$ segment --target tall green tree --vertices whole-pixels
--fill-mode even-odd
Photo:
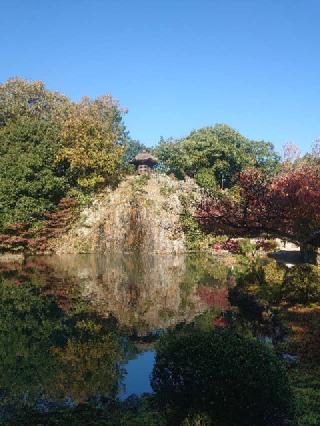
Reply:
[[[49,121],[33,117],[25,117],[21,116],[0,129],[0,225],[21,221],[38,220],[45,211],[53,208],[61,197],[65,194],[69,186],[64,170],[55,163],[57,153],[61,146],[59,138],[59,128]]]
[[[280,159],[276,153],[272,144],[268,142],[249,140],[235,130],[224,124],[218,124],[213,127],[207,127],[191,132],[189,136],[180,140],[161,140],[159,144],[155,149],[155,153],[158,157],[164,170],[168,173],[173,173],[176,177],[181,178],[187,176],[195,177],[200,185],[210,189],[221,188],[230,188],[237,182],[238,176],[241,171],[250,165],[260,168],[269,173],[275,168]]]

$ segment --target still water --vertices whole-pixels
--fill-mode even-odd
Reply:
[[[130,395],[151,392],[150,377],[153,367],[157,342],[163,333],[199,321],[212,321],[222,311],[227,308],[227,289],[230,272],[229,268],[213,257],[202,255],[168,256],[147,256],[125,255],[113,256],[83,255],[30,257],[23,265],[8,265],[2,268],[1,275],[4,279],[0,286],[0,393],[1,399],[0,410],[5,411],[11,407],[32,406],[45,411],[62,406],[70,406],[90,400],[99,403],[100,399],[118,397],[123,400]]]

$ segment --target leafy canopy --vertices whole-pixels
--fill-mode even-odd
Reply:
[[[107,95],[98,98],[94,100],[87,98],[83,98],[80,103],[72,105],[67,119],[62,126],[61,134],[63,146],[58,155],[57,161],[65,161],[70,168],[71,175],[75,184],[83,188],[93,189],[99,186],[112,183],[118,179],[119,173],[122,163],[123,145],[125,141],[126,134],[124,126],[122,122],[122,113],[117,103],[113,100],[111,96]]]
[[[11,122],[23,117],[43,119],[54,122],[62,121],[67,113],[70,106],[70,100],[60,93],[48,91],[45,87],[44,83],[40,81],[29,81],[18,78],[12,78],[0,85],[0,128]]]
[[[200,185],[210,189],[214,189],[218,187],[228,188],[234,185],[237,181],[239,173],[249,165],[255,166],[268,172],[271,172],[279,162],[279,157],[275,152],[272,143],[261,141],[253,141],[246,138],[238,132],[226,125],[218,124],[213,127],[207,127],[191,132],[189,136],[180,140],[167,140],[161,139],[159,144],[154,150],[160,161],[163,169],[168,173],[173,173],[176,177],[181,178],[187,176],[195,177]]]
[[[304,242],[311,234],[320,228],[320,175],[311,164],[303,163],[293,168],[283,170],[271,178],[267,178],[259,169],[249,168],[240,174],[240,198],[235,200],[227,196],[221,197],[214,196],[204,201],[198,210],[197,216],[201,224],[210,232],[239,236],[243,235],[247,236],[272,235],[286,238],[297,243]]]
[[[21,221],[34,220],[39,219],[45,211],[53,208],[57,202],[65,193],[68,187],[67,177],[55,162],[55,158],[61,146],[58,128],[47,120],[21,116],[0,129],[0,206],[1,210],[0,225]]]
[[[0,226],[17,221],[34,221],[40,219],[45,211],[54,209],[58,202],[70,190],[86,192],[96,190],[102,185],[117,183],[123,169],[123,152],[127,134],[122,118],[124,112],[109,94],[93,100],[84,97],[79,103],[74,103],[62,94],[47,90],[42,82],[36,81],[30,82],[16,77],[0,85]]]

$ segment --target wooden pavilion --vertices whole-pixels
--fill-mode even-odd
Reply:
[[[136,155],[129,163],[130,163],[135,165],[137,174],[150,174],[154,168],[158,163],[158,159],[151,154],[145,150],[143,150],[143,151]]]

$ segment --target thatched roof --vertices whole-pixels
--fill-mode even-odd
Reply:
[[[158,163],[158,159],[151,154],[145,150],[135,156],[130,162],[131,163],[136,165],[143,164],[154,165]]]

